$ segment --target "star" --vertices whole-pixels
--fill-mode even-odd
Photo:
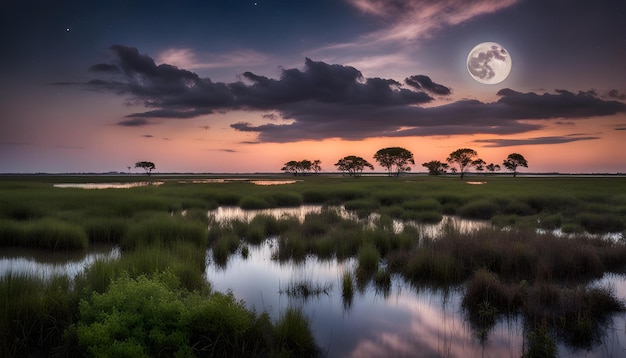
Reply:
[[[67,27],[66,30],[66,32],[70,32],[71,30],[71,28]]]

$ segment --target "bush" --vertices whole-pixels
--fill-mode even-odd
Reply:
[[[105,293],[94,293],[80,302],[80,314],[75,330],[80,348],[86,353],[95,356],[170,356],[213,355],[218,356],[251,355],[258,353],[249,349],[259,349],[259,345],[246,344],[248,339],[261,336],[255,329],[256,318],[254,314],[246,310],[242,302],[236,301],[233,296],[217,293],[206,296],[182,289],[176,276],[168,272],[147,276],[140,276],[134,279],[125,274],[113,281]]]

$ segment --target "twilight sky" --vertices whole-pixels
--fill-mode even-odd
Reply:
[[[123,0],[91,1],[5,0],[0,3],[0,32],[4,55],[0,59],[0,172],[91,172],[126,171],[138,161],[154,161],[158,172],[277,172],[287,160],[320,159],[324,171],[335,171],[334,162],[347,155],[361,156],[374,164],[373,153],[384,147],[401,146],[413,152],[416,162],[413,171],[426,171],[421,163],[432,160],[444,161],[450,152],[462,147],[474,148],[485,162],[501,164],[509,153],[521,153],[529,162],[528,172],[626,172],[626,3],[622,0],[307,0],[231,0],[191,1]],[[468,74],[466,62],[469,51],[480,42],[497,42],[507,49],[514,63],[509,77],[499,84],[480,84]]]

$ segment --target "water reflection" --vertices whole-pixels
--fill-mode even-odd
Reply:
[[[207,278],[215,289],[222,291],[231,290],[236,297],[244,300],[249,307],[261,311],[267,311],[273,319],[277,319],[282,311],[289,306],[300,306],[308,316],[317,341],[329,356],[357,357],[406,356],[481,356],[485,348],[490,356],[518,356],[522,346],[521,325],[508,322],[498,323],[491,333],[489,341],[483,345],[475,339],[459,310],[462,292],[458,287],[445,292],[428,289],[415,289],[398,277],[393,277],[390,292],[386,297],[378,292],[370,282],[360,291],[355,292],[348,310],[342,303],[341,282],[344,271],[354,272],[358,263],[352,258],[342,262],[335,260],[320,260],[314,257],[308,257],[301,263],[281,263],[271,259],[273,251],[277,244],[274,238],[257,247],[251,247],[247,260],[238,255],[231,258],[225,270],[208,261],[206,271]],[[310,297],[306,299],[280,294],[285,285],[303,280],[317,282],[329,289],[327,293]]]
[[[357,221],[361,221],[367,226],[374,227],[380,218],[380,214],[376,213],[372,213],[366,219],[360,219],[356,213],[347,210],[342,206],[303,205],[298,207],[276,208],[271,209],[245,210],[238,207],[218,207],[217,209],[208,211],[208,215],[213,218],[216,222],[221,223],[227,222],[231,220],[240,220],[246,222],[250,222],[256,215],[265,215],[272,216],[278,219],[290,217],[294,217],[303,223],[307,214],[318,214],[325,210],[334,210],[343,218]],[[442,220],[436,224],[430,224],[418,223],[414,221],[403,221],[394,219],[392,224],[394,232],[399,233],[403,230],[405,225],[415,226],[423,236],[434,238],[438,237],[444,232],[446,228],[452,228],[466,234],[492,225],[488,221],[480,220],[471,220],[453,216],[444,215]]]
[[[54,187],[59,188],[70,188],[93,189],[124,189],[136,187],[147,186],[159,186],[163,184],[163,181],[146,181],[142,182],[116,183],[67,183],[53,184]]]
[[[40,250],[17,248],[3,248],[0,254],[0,277],[9,273],[18,274],[30,274],[47,279],[57,275],[67,275],[71,278],[73,278],[98,259],[116,259],[120,257],[120,252],[119,248],[108,245],[96,245],[91,247],[88,251],[67,251],[53,252]]]
[[[229,291],[257,311],[266,311],[276,320],[286,308],[292,306],[300,307],[309,318],[317,342],[328,357],[379,357],[383,356],[458,357],[506,357],[521,356],[525,343],[523,318],[517,316],[501,319],[491,328],[485,340],[481,339],[464,316],[461,306],[463,287],[453,287],[445,291],[424,287],[417,288],[406,282],[399,276],[392,275],[390,289],[383,293],[369,280],[356,290],[347,303],[342,294],[342,281],[344,272],[357,273],[358,262],[353,258],[341,261],[335,259],[323,260],[310,256],[301,261],[280,262],[272,259],[278,247],[277,238],[270,238],[258,246],[249,246],[246,259],[239,253],[231,256],[225,267],[213,263],[211,250],[207,253],[206,277],[215,290]],[[558,356],[592,357],[621,356],[626,349],[625,314],[616,314],[612,318],[600,344],[588,351],[575,349],[557,343]],[[319,213],[325,209],[317,204],[302,207],[259,210],[243,210],[239,208],[223,207],[208,213],[218,222],[236,219],[250,222],[258,213],[277,217],[292,216],[303,222],[308,213]],[[434,225],[394,222],[394,231],[405,225],[415,225],[427,235],[437,237],[447,224],[468,232],[490,224],[483,221],[469,221],[454,217],[445,217],[441,223]],[[284,294],[285,287],[297,282],[309,282],[324,288],[324,293],[306,297]],[[591,285],[613,286],[618,299],[626,299],[626,280],[624,276],[608,274]],[[340,207],[331,207],[343,217],[359,220],[357,216]],[[374,225],[379,216],[375,214],[363,220],[365,225]]]

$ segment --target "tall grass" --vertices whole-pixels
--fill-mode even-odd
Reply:
[[[178,218],[165,215],[157,215],[148,218],[132,225],[120,243],[120,247],[124,250],[132,250],[154,244],[158,243],[169,244],[178,241],[188,241],[200,247],[206,247],[208,235],[206,227],[200,223],[192,221],[186,221]]]
[[[319,356],[321,352],[315,341],[309,325],[309,320],[300,309],[289,307],[283,313],[276,324],[274,329],[274,333],[277,341],[278,356],[303,357],[315,357]]]
[[[0,246],[12,246],[29,247],[52,250],[84,249],[88,246],[89,240],[88,236],[81,226],[49,218],[38,219],[40,220],[18,222],[10,220],[0,220]]]
[[[71,290],[71,282],[67,276],[58,276],[46,281],[33,275],[9,273],[0,278],[0,356],[7,357],[27,356],[31,352],[37,350],[45,352],[55,348],[60,349],[64,342],[64,331],[72,322],[75,312],[77,301]]]

